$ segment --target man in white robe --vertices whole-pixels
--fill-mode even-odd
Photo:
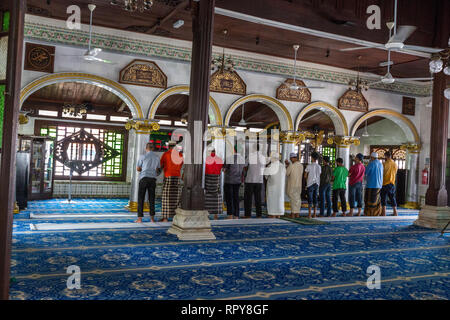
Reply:
[[[279,156],[276,155],[271,157],[271,162],[265,169],[264,173],[267,178],[266,191],[266,198],[268,215],[273,216],[276,218],[280,218],[280,216],[284,215],[285,206],[284,205],[285,183],[286,171],[285,167],[279,160]]]
[[[300,218],[301,200],[303,173],[304,169],[302,164],[298,161],[298,157],[296,153],[290,153],[290,159],[291,162],[288,166],[286,171],[287,181],[287,195],[289,196],[291,208],[291,213],[290,218]],[[289,162],[286,160],[287,164]]]

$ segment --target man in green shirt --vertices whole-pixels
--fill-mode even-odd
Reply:
[[[335,217],[338,212],[339,212],[338,207],[338,197],[341,201],[341,208],[344,216],[346,215],[346,211],[347,207],[345,192],[346,192],[346,185],[348,174],[348,170],[344,167],[342,158],[338,158],[336,161],[337,166],[333,172],[333,194],[332,198],[333,204],[333,213],[332,217]]]

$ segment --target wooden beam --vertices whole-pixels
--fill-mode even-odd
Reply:
[[[9,294],[12,234],[13,213],[15,198],[16,147],[18,120],[20,105],[20,99],[22,64],[24,36],[24,23],[26,8],[26,0],[7,0],[9,6],[11,19],[10,23],[6,77],[6,86],[4,119],[1,160],[0,177],[0,204],[0,299],[5,300],[9,299]]]
[[[187,0],[180,3],[168,14],[165,17],[161,18],[158,19],[158,23],[157,21],[146,33],[151,34],[159,27],[166,23],[166,22],[174,16],[177,12],[186,8],[189,4],[189,0]]]

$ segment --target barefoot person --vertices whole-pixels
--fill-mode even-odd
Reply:
[[[243,170],[245,166],[245,160],[241,155],[237,153],[237,147],[235,146],[233,150],[233,155],[227,158],[226,164],[224,166],[224,190],[226,203],[227,213],[227,219],[239,219],[240,214],[239,195],[239,190],[242,182],[243,174]]]
[[[138,223],[142,223],[143,214],[144,206],[144,202],[147,191],[148,193],[149,206],[151,221],[154,222],[155,210],[155,198],[156,180],[157,176],[161,173],[160,166],[160,160],[158,156],[155,152],[155,146],[151,143],[147,143],[146,148],[146,153],[139,158],[137,165],[137,170],[139,173],[138,203],[138,219],[134,222]]]
[[[364,216],[380,216],[382,212],[380,197],[380,191],[382,186],[383,180],[383,166],[378,159],[378,155],[376,152],[372,152],[370,157],[370,161],[365,171],[366,181]]]
[[[312,162],[306,167],[304,175],[307,182],[308,206],[308,218],[311,218],[311,210],[314,206],[314,218],[316,218],[316,213],[318,201],[318,190],[320,182],[321,166],[317,163],[319,156],[318,152],[313,152],[311,156]]]
[[[347,203],[346,202],[346,187],[348,174],[348,170],[344,166],[344,162],[342,158],[337,158],[336,163],[337,167],[333,170],[333,212],[332,217],[336,217],[336,216],[339,211],[338,206],[338,202],[340,198],[341,209],[343,214],[341,215],[346,216]]]
[[[284,215],[285,205],[284,197],[285,193],[285,187],[286,169],[284,165],[279,161],[279,156],[274,154],[271,158],[271,163],[264,169],[264,174],[267,178],[266,193],[267,205],[267,209],[268,215],[272,217],[279,218]]]
[[[323,156],[323,165],[321,170],[320,181],[319,193],[320,211],[320,217],[324,216],[325,206],[325,201],[327,206],[327,217],[331,216],[332,205],[331,196],[331,191],[332,187],[331,184],[333,175],[333,171],[330,165],[330,161],[328,156]]]
[[[174,148],[176,146],[176,142],[170,140],[169,145],[169,150],[164,153],[161,158],[160,164],[161,168],[164,172],[164,178],[162,196],[162,210],[163,218],[162,222],[167,222],[169,217],[173,217],[179,201],[179,187],[180,183],[181,169],[183,165],[183,159],[182,155],[179,151]]]
[[[363,155],[360,153],[358,153],[355,158],[355,164],[350,167],[349,174],[349,193],[350,211],[348,216],[353,216],[355,206],[355,202],[358,209],[357,217],[361,215],[362,205],[362,184],[365,172],[365,168],[363,164],[362,165]]]
[[[393,208],[393,215],[396,216],[398,215],[397,211],[396,192],[395,184],[396,180],[396,176],[398,168],[397,164],[393,161],[391,153],[388,150],[385,154],[386,159],[383,165],[384,172],[383,177],[383,185],[381,191],[382,216],[386,216],[386,198],[389,197]]]
[[[290,163],[286,160],[287,167],[286,171],[287,183],[287,195],[289,196],[291,208],[291,212],[290,217],[293,218],[295,217],[300,218],[301,200],[302,186],[303,166],[298,159],[298,155],[295,153],[290,153]]]
[[[205,165],[205,208],[210,214],[214,214],[214,219],[217,220],[218,218],[218,214],[222,214],[223,208],[223,204],[220,179],[223,166],[223,160],[216,155],[215,149],[212,149],[210,155],[206,158]]]

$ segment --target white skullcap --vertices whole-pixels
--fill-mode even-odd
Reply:
[[[371,154],[371,158],[372,157],[376,159],[378,159],[378,153],[376,152],[372,152]]]

